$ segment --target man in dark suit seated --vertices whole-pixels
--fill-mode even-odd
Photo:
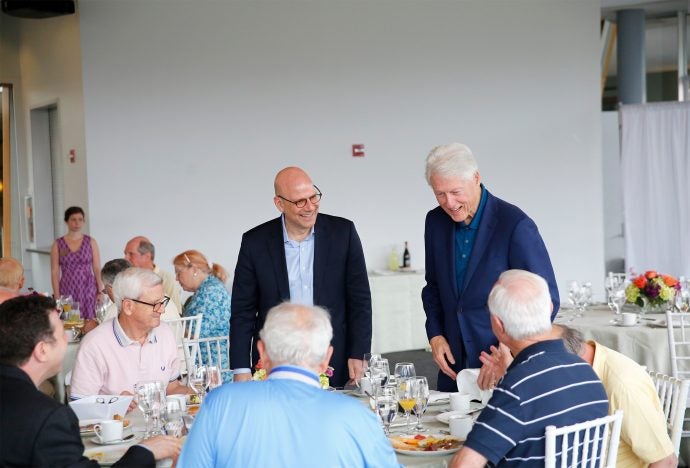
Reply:
[[[483,185],[476,160],[468,147],[458,142],[434,148],[426,159],[426,178],[440,206],[428,212],[425,225],[426,285],[422,292],[422,303],[427,316],[426,329],[434,360],[439,367],[438,390],[457,391],[456,375],[461,369],[481,367],[480,354],[498,343],[491,329],[489,314],[486,308],[489,291],[504,270],[521,269],[535,273],[547,281],[553,306],[552,318],[559,308],[559,297],[554,274],[546,247],[533,220],[517,207],[494,196]],[[482,368],[478,381],[480,388],[488,388],[497,380]]]
[[[372,330],[370,290],[361,241],[351,220],[319,213],[320,202],[322,194],[305,171],[296,167],[288,167],[277,173],[274,184],[275,194],[273,201],[281,216],[258,226],[244,233],[236,266],[231,300],[230,359],[236,381],[250,380],[251,368],[258,360],[256,343],[269,309],[285,300],[309,306],[318,305],[329,311],[334,332],[332,344],[334,349],[330,364],[335,369],[330,384],[338,388],[361,373],[363,355],[370,351]]]
[[[68,467],[89,466],[97,467],[98,463],[83,456],[84,448],[80,435],[77,417],[70,407],[61,404],[40,392],[37,388],[42,382],[60,371],[67,346],[67,339],[53,299],[37,295],[13,298],[0,305],[0,434],[0,466]],[[174,437],[158,436],[131,447],[114,466],[154,467],[156,459],[176,457],[181,450],[181,442]]]

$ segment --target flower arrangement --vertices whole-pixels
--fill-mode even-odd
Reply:
[[[634,278],[630,284],[625,288],[626,301],[643,307],[648,304],[652,306],[661,306],[667,303],[673,299],[676,291],[680,289],[680,283],[675,277],[668,275],[660,274],[653,270],[650,270]]]
[[[329,366],[323,374],[322,372],[319,376],[320,383],[322,388],[325,389],[329,388],[330,384],[329,378],[333,376],[334,368]],[[253,380],[260,381],[267,379],[267,373],[265,369],[261,360],[259,360],[256,365],[256,370],[252,377]]]

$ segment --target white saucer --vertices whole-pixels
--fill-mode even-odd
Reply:
[[[98,445],[109,445],[128,444],[133,443],[141,439],[136,434],[135,436],[124,440],[123,439],[105,442],[101,441],[97,436],[92,437],[88,440]],[[129,436],[124,436],[127,437]]]

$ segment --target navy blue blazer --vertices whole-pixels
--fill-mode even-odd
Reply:
[[[313,287],[314,304],[323,307],[329,311],[333,328],[332,343],[334,350],[330,365],[335,369],[331,382],[331,386],[343,386],[349,379],[347,358],[362,359],[363,354],[370,351],[372,330],[371,297],[365,262],[360,240],[353,223],[347,219],[318,213],[315,228]],[[281,221],[279,217],[254,228],[243,234],[235,272],[231,299],[230,340],[230,361],[232,369],[253,367],[259,359],[255,344],[270,308],[290,298],[289,285]]]
[[[98,463],[83,456],[84,448],[80,435],[78,419],[70,407],[58,402],[39,391],[26,373],[18,367],[4,365],[0,365],[0,441],[0,466],[5,467],[99,467]],[[155,467],[153,452],[141,446],[131,446],[114,467]]]
[[[558,290],[553,270],[547,250],[535,223],[520,209],[494,196],[486,190],[487,198],[470,258],[462,289],[458,292],[455,270],[455,223],[439,206],[427,213],[425,228],[426,284],[422,291],[422,301],[427,316],[426,331],[429,339],[442,334],[448,342],[456,362],[451,368],[457,372],[466,367],[473,368],[481,367],[479,354],[498,342],[491,329],[487,301],[489,292],[501,273],[509,269],[521,269],[530,271],[541,276],[547,281],[554,307],[551,319],[556,315],[560,304]],[[444,391],[457,391],[457,384],[439,370],[438,389]]]

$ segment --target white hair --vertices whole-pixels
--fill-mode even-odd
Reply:
[[[431,185],[430,179],[433,174],[444,177],[459,177],[464,180],[471,180],[479,170],[476,160],[470,148],[464,144],[458,143],[451,143],[434,147],[428,155],[426,159],[426,170],[425,174],[427,182]]]
[[[488,302],[490,313],[501,319],[507,335],[516,340],[521,340],[547,333],[551,330],[551,319],[552,303],[547,283],[543,278],[533,273],[522,270],[507,270],[501,274],[489,295]]]
[[[308,306],[284,302],[270,309],[263,327],[260,333],[260,337],[264,343],[266,352],[273,366],[284,364],[298,365],[313,368],[317,367],[326,357],[333,333],[329,315],[325,309],[315,306]]]
[[[145,291],[163,283],[162,278],[150,270],[135,267],[131,267],[117,274],[112,285],[114,299],[118,311],[122,311],[122,301],[125,299],[139,299]]]

